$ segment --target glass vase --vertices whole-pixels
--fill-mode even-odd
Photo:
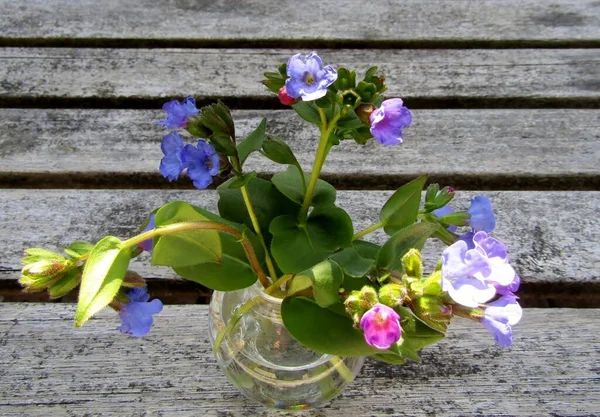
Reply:
[[[319,353],[305,347],[295,340],[284,327],[281,316],[281,299],[270,296],[264,293],[261,285],[258,283],[246,289],[230,292],[214,292],[210,303],[209,330],[212,345],[218,344],[215,354],[218,363],[229,380],[248,398],[273,408],[298,410],[319,406],[334,398],[353,380],[360,370],[364,361],[364,357],[341,357]]]

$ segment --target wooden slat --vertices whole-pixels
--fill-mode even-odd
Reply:
[[[591,177],[600,175],[600,142],[600,110],[574,110],[496,109],[492,110],[414,110],[414,124],[405,131],[405,142],[402,146],[382,147],[372,141],[363,148],[352,141],[346,141],[331,151],[323,173],[331,181],[354,188],[364,185],[378,188],[397,186],[407,178],[427,172],[434,178],[456,179],[471,186],[491,183],[501,188],[511,184],[543,187],[547,183],[572,180],[571,186],[592,187]],[[159,144],[166,130],[153,123],[164,117],[164,111],[106,110],[0,109],[0,178],[9,184],[16,177],[29,175],[38,188],[50,181],[55,186],[77,185],[85,177],[104,177],[108,186],[115,181],[140,183],[134,178],[149,177],[147,185],[167,186],[168,182],[159,175],[158,164],[162,155]],[[246,135],[258,124],[261,117],[268,118],[268,132],[287,140],[303,166],[311,167],[318,140],[317,129],[301,120],[293,111],[234,111],[239,138]],[[249,158],[246,168],[264,174],[279,172],[282,167],[255,153]],[[61,176],[56,182],[49,174]],[[184,179],[180,184],[190,183]]]
[[[446,1],[442,0],[381,1],[367,4],[359,0],[341,2],[310,0],[303,1],[301,5],[278,1],[252,0],[237,2],[226,0],[206,2],[161,0],[157,1],[113,0],[103,1],[101,7],[92,0],[73,2],[66,0],[35,0],[17,4],[10,0],[1,0],[0,5],[4,15],[0,25],[0,34],[7,39],[98,39],[201,40],[257,41],[262,40],[319,40],[332,41],[347,40],[376,41],[421,40],[598,40],[600,22],[598,2],[591,0],[561,0],[557,1],[511,0]]]
[[[72,328],[74,306],[41,304],[6,304],[0,304],[0,393],[0,413],[4,416],[49,416],[88,415],[119,416],[125,415],[180,416],[296,416],[300,414],[265,409],[244,398],[225,378],[212,357],[207,331],[207,306],[168,306],[156,317],[154,327],[146,339],[133,339],[114,330],[119,323],[114,313],[106,311],[80,329]],[[448,338],[436,345],[423,350],[421,364],[412,363],[397,367],[368,361],[355,382],[348,387],[340,397],[319,410],[299,415],[324,416],[377,416],[402,415],[419,416],[500,415],[523,416],[557,415],[566,416],[593,416],[600,410],[599,355],[597,340],[597,323],[600,318],[600,310],[526,309],[521,323],[515,328],[514,345],[509,351],[495,346],[492,336],[480,325],[458,318],[451,326]]]
[[[0,85],[0,99],[12,103],[22,99],[78,99],[78,105],[85,105],[84,99],[101,99],[105,100],[165,98],[195,94],[201,97],[266,98],[276,99],[260,82],[264,71],[272,71],[297,51],[290,50],[190,49],[84,49],[59,48],[1,48],[0,53],[0,66],[3,70]],[[418,50],[320,50],[323,60],[337,67],[346,66],[363,71],[373,65],[378,65],[385,75],[390,89],[389,95],[408,98],[439,99],[510,99],[511,104],[518,103],[518,99],[539,100],[570,99],[597,104],[600,69],[600,49],[535,50],[527,49],[505,50]]]
[[[182,200],[216,211],[217,192],[213,191],[177,191],[155,190],[137,191],[123,190],[101,191],[65,190],[0,190],[0,268],[10,271],[0,274],[4,279],[15,280],[18,276],[19,263],[24,249],[33,246],[59,250],[74,240],[96,241],[108,234],[124,238],[131,237],[151,210],[169,201]],[[600,239],[600,224],[595,220],[600,204],[600,192],[485,192],[492,199],[498,219],[495,235],[507,244],[511,260],[526,284],[546,284],[576,283],[587,285],[588,292],[600,292],[600,254],[597,243]],[[379,210],[391,193],[390,191],[339,191],[337,204],[347,210],[354,220],[355,231],[361,230],[377,221]],[[173,278],[175,273],[166,268],[149,267],[147,255],[132,263],[132,269],[150,277]],[[433,268],[443,248],[442,244],[431,242],[424,258],[429,270]],[[469,198],[477,192],[459,192],[454,208],[467,210]],[[374,241],[381,243],[386,236],[380,231],[371,236]]]

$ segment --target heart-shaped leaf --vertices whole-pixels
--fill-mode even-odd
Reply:
[[[400,271],[402,267],[401,260],[402,256],[408,252],[411,248],[421,250],[427,239],[438,229],[439,225],[428,223],[415,223],[394,234],[381,248],[378,253],[376,263],[376,267],[381,270],[396,270]]]
[[[427,179],[426,174],[400,187],[388,200],[384,205],[380,213],[380,219],[384,224],[384,230],[387,234],[391,235],[404,228],[416,222],[421,199],[421,193]]]
[[[286,171],[276,174],[272,177],[271,181],[279,191],[291,200],[299,205],[302,205],[305,194],[301,177],[299,172],[294,166],[289,166]],[[312,204],[314,207],[331,205],[335,202],[336,196],[336,191],[334,187],[328,183],[319,179],[315,188],[312,200]],[[310,174],[304,173],[305,181],[307,185],[310,178]]]

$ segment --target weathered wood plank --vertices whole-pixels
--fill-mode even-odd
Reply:
[[[599,40],[600,14],[598,2],[590,0],[563,0],[557,1],[513,0],[445,1],[441,0],[383,1],[369,3],[368,7],[360,0],[323,2],[316,0],[306,0],[300,6],[278,1],[250,0],[242,2],[222,1],[122,1],[114,0],[104,1],[101,8],[92,0],[73,2],[65,0],[36,0],[18,4],[10,0],[1,0],[0,5],[5,15],[0,24],[0,32],[4,38],[17,40],[25,38],[41,39],[188,40],[228,40],[232,41],[289,40],[316,40],[335,41],[354,40],[369,41],[462,40]]]
[[[182,200],[216,211],[217,192],[213,191],[121,190],[104,191],[62,190],[0,190],[0,267],[8,271],[0,275],[3,279],[15,280],[18,276],[19,263],[24,249],[33,246],[59,250],[74,240],[96,241],[107,234],[124,238],[132,236],[151,210],[169,201]],[[600,239],[600,224],[595,220],[600,206],[600,192],[485,192],[492,199],[498,219],[495,235],[507,244],[513,264],[525,283],[544,284],[578,283],[587,287],[590,292],[600,292],[600,254],[597,243]],[[347,210],[354,220],[355,231],[361,230],[377,222],[379,210],[391,193],[390,191],[339,191],[337,204]],[[147,255],[132,263],[132,268],[147,277],[173,278],[175,274],[166,268],[149,267]],[[424,256],[426,265],[431,269],[436,263],[443,246],[432,242]],[[460,192],[453,206],[457,209],[467,209],[469,197],[477,192]],[[380,244],[386,236],[380,231],[370,236]]]
[[[73,306],[41,304],[5,304],[0,304],[0,413],[4,416],[39,416],[42,409],[45,416],[87,415],[176,416],[289,416],[293,414],[263,408],[247,400],[225,379],[212,356],[207,333],[207,306],[169,306],[156,318],[154,327],[149,336],[141,340],[127,337],[114,330],[119,321],[113,313],[106,311],[80,329],[72,328]],[[447,340],[422,351],[422,363],[395,367],[368,361],[356,380],[340,397],[320,410],[292,415],[331,416],[364,415],[375,416],[403,415],[418,416],[500,415],[523,416],[540,415],[593,416],[600,410],[600,386],[598,379],[600,359],[597,337],[597,323],[600,318],[600,310],[528,309],[515,331],[515,343],[509,351],[495,346],[491,336],[482,326],[459,319],[452,325]]]
[[[202,97],[265,98],[276,100],[260,83],[263,72],[272,70],[296,52],[291,50],[189,49],[88,49],[55,48],[1,48],[0,53],[0,66],[3,70],[0,85],[0,99],[33,98],[85,99],[100,98],[106,100],[164,98],[196,94]],[[529,49],[501,50],[446,50],[407,49],[401,50],[320,50],[323,60],[336,66],[347,66],[363,71],[373,65],[378,65],[388,79],[389,95],[408,98],[503,99],[542,99],[598,100],[600,69],[600,49],[533,50]]]
[[[582,188],[590,185],[589,177],[600,175],[600,110],[491,109],[487,110],[414,110],[414,124],[405,132],[406,140],[402,146],[382,147],[372,141],[362,148],[352,141],[346,141],[332,150],[322,173],[331,181],[355,188],[361,185],[390,188],[406,179],[427,172],[434,178],[458,178],[475,187],[483,183],[493,183],[506,188],[510,176],[515,184],[538,184],[575,178]],[[49,174],[60,176],[62,186],[77,185],[85,175],[92,178],[104,175],[109,184],[119,178],[121,182],[140,182],[133,177],[148,177],[148,186],[166,186],[168,182],[157,173],[161,154],[159,143],[166,130],[153,122],[164,117],[164,111],[131,110],[0,109],[0,178],[9,183],[16,176],[38,175],[30,181],[40,187],[54,179]],[[268,132],[288,141],[303,166],[309,168],[312,164],[318,139],[316,128],[305,123],[292,111],[244,111],[234,111],[239,138],[247,134],[258,124],[261,117],[268,117]],[[246,168],[265,175],[281,171],[282,167],[255,153],[247,162]],[[190,183],[182,179],[181,184]]]

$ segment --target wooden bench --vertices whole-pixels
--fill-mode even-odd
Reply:
[[[421,363],[395,367],[369,361],[355,382],[336,401],[307,415],[329,416],[446,415],[537,415],[600,416],[600,350],[598,343],[600,312],[600,77],[600,2],[589,0],[388,1],[380,2],[307,0],[300,3],[261,0],[198,2],[190,0],[140,2],[134,1],[0,0],[0,175],[0,407],[1,416],[189,416],[288,415],[254,405],[227,382],[212,356],[207,333],[207,289],[179,279],[167,268],[150,268],[147,256],[135,261],[134,268],[148,278],[151,293],[167,303],[148,338],[134,340],[114,330],[119,320],[107,310],[80,329],[73,329],[74,297],[51,303],[44,294],[23,294],[17,282],[23,250],[31,246],[59,249],[74,240],[94,241],[107,234],[129,238],[152,208],[179,198],[215,211],[217,198],[215,190],[197,191],[185,180],[170,184],[158,174],[162,128],[152,123],[164,116],[159,107],[168,100],[194,94],[201,105],[220,99],[233,107],[239,136],[247,133],[266,115],[270,132],[286,139],[306,168],[313,160],[317,134],[260,85],[262,72],[273,69],[293,53],[317,49],[327,63],[364,69],[377,64],[387,76],[391,96],[402,96],[415,115],[402,146],[387,148],[344,143],[332,151],[322,176],[340,189],[337,203],[351,213],[357,230],[371,224],[391,190],[427,171],[431,180],[459,189],[455,207],[466,208],[471,195],[490,194],[498,217],[497,236],[507,243],[513,264],[522,278],[521,300],[526,309],[510,350],[499,349],[484,328],[457,318],[446,341],[423,350]],[[265,178],[280,168],[254,156],[247,164]],[[441,246],[431,245],[424,259],[432,267]]]

